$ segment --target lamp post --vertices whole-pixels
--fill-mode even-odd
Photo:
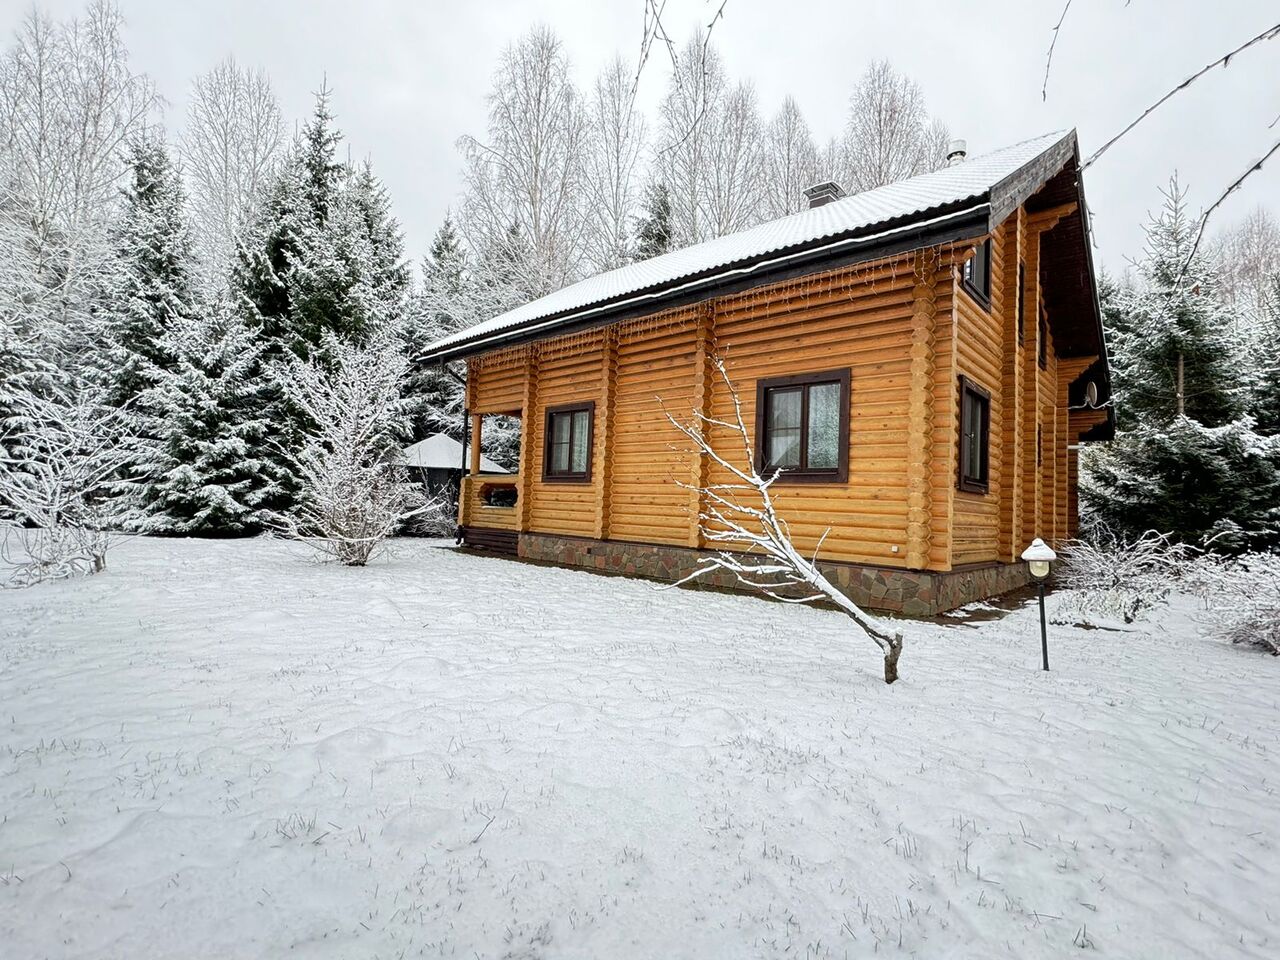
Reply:
[[[1027,562],[1031,577],[1037,582],[1042,646],[1043,671],[1049,671],[1046,617],[1044,604],[1045,582],[1049,575],[1052,561],[1057,560],[1057,554],[1038,536],[1021,555],[1021,559]]]

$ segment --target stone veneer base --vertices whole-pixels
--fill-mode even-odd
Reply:
[[[831,562],[818,563],[823,574],[858,605],[869,609],[926,617],[1020,588],[1029,582],[1025,564],[993,564],[947,572],[918,571]],[[690,574],[706,551],[681,547],[530,533],[519,534],[518,554],[520,558],[673,582]],[[697,582],[728,589],[745,590],[727,571],[712,570]]]

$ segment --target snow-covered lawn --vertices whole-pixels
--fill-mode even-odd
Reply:
[[[1052,674],[1041,673],[1033,606],[1000,618],[911,627],[898,685],[883,685],[878,652],[836,613],[479,557],[408,541],[367,570],[313,565],[279,542],[132,541],[113,553],[109,574],[0,595],[0,957],[754,957],[1058,957],[1082,950],[1113,957],[1280,956],[1280,661],[1209,640],[1184,608],[1129,632],[1051,628]]]

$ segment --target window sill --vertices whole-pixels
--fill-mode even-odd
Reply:
[[[989,483],[981,483],[974,481],[965,481],[961,480],[957,488],[960,492],[984,496],[989,494],[990,490]]]
[[[781,485],[806,484],[848,485],[848,476],[837,473],[804,473],[788,472],[784,470],[773,482],[774,486]],[[774,471],[768,468],[761,472],[761,476],[766,478]]]
[[[554,476],[544,475],[541,479],[543,483],[560,484],[591,484],[591,476],[569,477],[571,476]]]

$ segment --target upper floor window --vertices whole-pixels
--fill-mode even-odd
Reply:
[[[781,469],[783,481],[846,482],[848,475],[849,404],[850,375],[848,369],[757,380],[756,452],[757,468],[763,477]]]
[[[989,303],[990,297],[991,251],[991,241],[989,237],[977,246],[974,256],[964,263],[962,275],[965,287],[971,294],[985,305]]]
[[[593,401],[552,407],[547,409],[543,474],[544,480],[564,482],[590,482],[594,405]]]
[[[1026,268],[1025,261],[1020,261],[1018,273],[1017,308],[1017,345],[1023,345],[1025,337],[1025,326]]]
[[[1038,341],[1038,360],[1039,366],[1043,369],[1047,368],[1048,353],[1050,336],[1048,318],[1045,310],[1042,306],[1039,316]]]
[[[990,420],[990,394],[967,377],[960,376],[960,414],[959,489],[966,492],[987,493],[989,488],[989,442]]]

